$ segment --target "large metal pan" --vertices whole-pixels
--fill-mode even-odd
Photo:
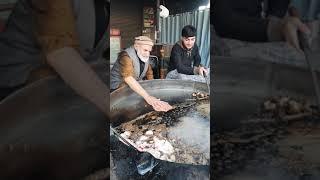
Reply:
[[[111,93],[110,102],[110,109],[111,107],[110,115],[110,119],[111,125],[115,127],[119,125],[124,122],[126,122],[148,112],[152,111],[151,107],[147,105],[143,98],[134,92],[129,88],[125,86],[125,87],[120,88],[115,91]],[[203,92],[207,92],[207,84],[203,83],[191,81],[173,80],[163,80],[155,79],[157,80],[152,80],[140,82],[141,86],[150,94],[160,99],[168,102],[172,104],[174,103],[185,102],[186,99],[190,98],[191,94],[196,91]]]
[[[153,111],[151,107],[147,105],[144,99],[127,87],[123,87],[111,93],[110,102],[110,122],[112,127],[117,127],[123,123],[133,120],[133,119],[148,112]],[[176,104],[184,102],[191,98],[191,94],[196,91],[201,92],[208,92],[207,85],[204,83],[190,81],[172,80],[153,80],[149,81],[144,81],[139,84],[149,93],[154,96],[170,103],[171,104]],[[128,178],[129,173],[131,177],[142,178],[136,174],[132,174],[136,169],[130,165],[132,160],[130,158],[134,159],[134,157],[130,157],[130,154],[135,155],[124,149],[125,148],[130,148],[117,142],[111,142],[112,155],[114,164],[115,172],[113,172],[118,178]],[[144,178],[154,178],[159,177],[159,167],[162,172],[166,172],[171,175],[180,171],[179,176],[175,175],[175,179],[185,179],[187,174],[189,175],[194,170],[198,172],[200,176],[206,179],[209,178],[209,166],[173,163],[166,161],[161,161],[160,165],[157,167],[158,169],[151,172],[152,175],[145,176]],[[189,173],[182,173],[182,169],[186,169]],[[118,147],[112,147],[114,146],[120,146]],[[169,174],[168,176],[165,178],[169,178]],[[196,172],[192,174],[195,175]]]
[[[0,104],[0,175],[1,179],[13,179],[22,177],[26,179],[78,179],[106,167],[107,158],[106,151],[106,137],[105,128],[106,120],[104,115],[96,109],[96,107],[78,95],[61,80],[57,77],[48,77],[23,88],[3,100]],[[94,68],[107,83],[108,78],[106,72],[106,65],[98,65]]]

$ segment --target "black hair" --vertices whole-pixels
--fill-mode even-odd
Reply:
[[[186,25],[188,26],[184,26],[182,30],[182,34],[181,32],[182,37],[187,37],[185,38],[192,37],[196,36],[196,29],[195,27],[191,25]]]

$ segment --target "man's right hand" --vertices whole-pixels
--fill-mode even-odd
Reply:
[[[162,101],[161,100],[156,98],[152,96],[147,96],[149,97],[145,98],[146,102],[153,107],[155,111],[164,111],[166,112],[172,109],[173,108],[169,103]]]
[[[203,67],[199,66],[200,67],[195,67],[194,71],[196,75],[197,74],[198,74],[202,76],[209,74],[208,73],[207,69]]]
[[[202,67],[200,67],[199,70],[199,74],[204,77],[205,74],[207,77],[208,73],[208,72],[206,68]]]
[[[298,31],[299,31],[306,34],[310,34],[310,30],[309,29],[299,18],[290,16],[291,17],[287,17],[284,19],[284,23],[282,31],[283,35],[285,39],[288,43],[299,51],[302,52],[302,50],[299,43],[298,35]]]
[[[129,77],[124,78],[124,81],[128,84],[131,89],[144,98],[146,102],[154,108],[154,110],[159,111],[168,111],[173,108],[173,107],[166,102],[162,101],[161,100],[149,95],[141,86],[132,76],[127,76]]]
[[[283,21],[283,27],[282,32],[284,36],[286,41],[291,45],[300,51],[302,51],[300,47],[300,45],[297,32],[299,31],[307,35],[311,35],[311,31],[306,24],[304,24],[301,20],[300,14],[296,8],[292,6],[290,7],[289,8],[289,12],[290,16],[284,18]]]

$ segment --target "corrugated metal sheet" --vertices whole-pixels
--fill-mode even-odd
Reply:
[[[137,36],[141,35],[142,31],[142,23],[143,5],[143,1],[141,0],[117,0],[115,1],[111,1],[111,6],[110,27],[112,28],[116,28],[120,29],[122,41],[121,42],[122,48],[125,48],[131,45],[132,45],[133,39],[136,35]]]

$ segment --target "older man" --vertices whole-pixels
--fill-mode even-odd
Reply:
[[[151,66],[149,63],[150,50],[151,52],[153,45],[153,41],[148,37],[144,36],[140,36],[135,38],[134,45],[130,47],[119,53],[118,57],[111,71],[111,90],[114,90],[126,84],[134,91],[145,99],[146,102],[150,105],[157,111],[167,111],[173,108],[166,102],[162,101],[154,97],[149,95],[140,85],[137,81],[142,80],[146,77],[148,80],[153,79],[153,72]]]

